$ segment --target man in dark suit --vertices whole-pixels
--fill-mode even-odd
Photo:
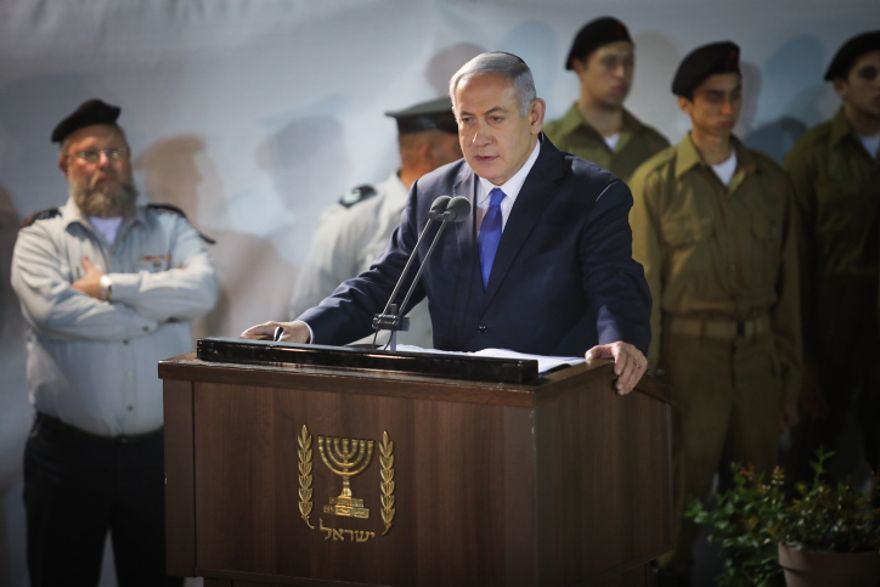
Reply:
[[[473,201],[473,213],[466,221],[449,226],[428,263],[412,304],[427,295],[437,349],[469,351],[495,347],[548,355],[575,355],[587,350],[587,359],[613,358],[621,395],[632,390],[645,371],[649,328],[650,297],[641,266],[632,259],[628,212],[633,200],[625,184],[609,172],[569,154],[560,153],[542,134],[545,103],[536,96],[530,68],[519,58],[506,52],[482,53],[464,65],[449,82],[464,158],[423,176],[411,188],[408,204],[385,252],[368,271],[341,284],[332,295],[291,322],[267,322],[245,330],[243,338],[269,338],[278,326],[283,327],[282,341],[344,344],[369,334],[373,315],[383,308],[427,219],[430,207],[438,195],[465,195]],[[428,245],[422,245],[417,254],[424,257]]]

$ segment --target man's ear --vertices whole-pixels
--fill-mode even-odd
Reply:
[[[832,84],[835,91],[840,97],[844,97],[848,84],[846,79],[838,77],[833,80]]]
[[[572,70],[579,76],[585,72],[587,68],[587,63],[588,57],[584,57],[583,59],[576,58],[572,58],[571,62]]]
[[[677,104],[681,111],[690,116],[691,105],[692,107],[692,101],[688,98],[681,96],[677,96]]]
[[[541,130],[543,126],[546,109],[546,104],[544,100],[540,98],[536,98],[531,103],[529,115],[529,121],[533,134],[537,135]]]
[[[67,175],[68,165],[67,157],[62,153],[59,155],[58,164],[59,168],[65,176]]]

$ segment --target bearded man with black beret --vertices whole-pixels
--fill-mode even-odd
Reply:
[[[110,534],[119,586],[179,585],[182,581],[165,577],[163,418],[162,386],[157,373],[158,361],[193,349],[189,322],[210,310],[217,297],[217,280],[202,237],[178,210],[169,206],[137,204],[127,135],[117,123],[121,108],[94,98],[87,101],[56,125],[50,139],[59,145],[58,165],[68,182],[68,199],[63,206],[33,214],[20,231],[13,251],[11,280],[27,324],[27,377],[36,418],[25,448],[24,475],[28,567],[32,586],[98,585],[106,537]]]

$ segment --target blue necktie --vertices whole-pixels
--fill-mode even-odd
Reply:
[[[482,221],[478,237],[478,243],[481,267],[482,281],[485,289],[488,283],[489,278],[502,233],[502,215],[500,207],[500,203],[505,196],[504,192],[498,188],[493,188],[490,192],[490,202],[486,213]]]

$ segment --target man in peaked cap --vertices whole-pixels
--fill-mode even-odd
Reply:
[[[643,124],[622,106],[632,85],[635,61],[635,48],[626,26],[614,17],[601,17],[583,26],[576,36],[566,59],[565,68],[576,73],[580,82],[580,96],[563,117],[545,125],[545,133],[561,150],[568,151],[608,169],[626,181],[640,164],[669,145],[668,140],[654,129]]]
[[[188,321],[208,312],[217,296],[215,273],[200,235],[180,214],[163,207],[136,205],[137,194],[131,175],[130,149],[123,129],[116,123],[121,110],[100,100],[89,100],[57,124],[50,138],[60,145],[58,164],[69,185],[69,197],[64,206],[32,215],[20,231],[13,252],[11,281],[29,327],[27,370],[35,421],[26,445],[24,468],[24,497],[27,520],[27,551],[31,586],[98,585],[105,539],[110,532],[118,580],[120,586],[181,584],[165,577],[163,426],[162,389],[155,369],[158,361],[193,348]]]
[[[699,47],[683,59],[671,84],[680,108],[691,120],[691,131],[678,144],[663,151],[639,167],[631,182],[634,204],[630,219],[633,230],[633,256],[643,264],[654,302],[651,320],[650,368],[671,383],[677,408],[675,454],[677,507],[682,508],[685,498],[708,496],[715,472],[727,470],[729,461],[754,464],[758,471],[769,472],[775,464],[781,419],[792,416],[800,385],[801,347],[795,213],[790,184],[781,169],[767,156],[747,148],[732,134],[741,108],[742,80],[739,70],[739,48],[732,42],[721,42]],[[691,544],[697,533],[693,522],[682,521],[675,552],[667,568],[671,584],[686,582],[691,566]]]
[[[824,77],[831,84],[843,103],[833,118],[809,130],[799,139],[784,162],[793,184],[802,224],[802,306],[803,310],[805,371],[801,408],[801,423],[794,437],[791,465],[793,476],[806,479],[811,473],[809,463],[820,445],[834,449],[851,412],[857,410],[868,464],[880,471],[880,429],[877,425],[877,415],[880,411],[880,369],[876,358],[880,348],[878,285],[880,278],[880,147],[880,30],[860,34],[846,41],[833,57]],[[860,470],[858,455],[838,454],[831,471],[841,478]]]
[[[297,278],[289,305],[289,316],[293,318],[321,301],[341,283],[369,268],[375,258],[384,251],[406,203],[409,189],[413,182],[426,173],[461,157],[457,136],[457,127],[449,97],[418,103],[404,109],[385,113],[397,123],[400,168],[376,185],[365,184],[354,188],[322,214],[307,259]],[[399,333],[399,342],[428,348],[432,347],[432,330],[425,303],[410,311],[410,330]]]

